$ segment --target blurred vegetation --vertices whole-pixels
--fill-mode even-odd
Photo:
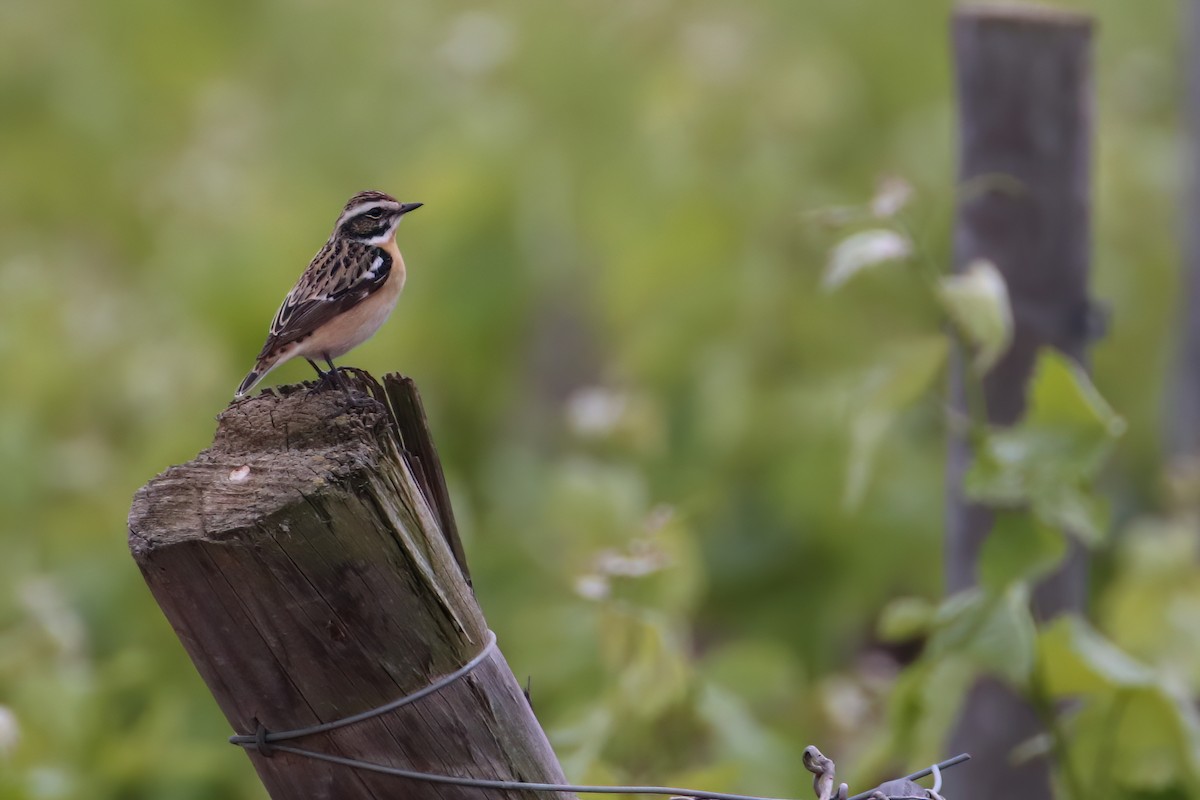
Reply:
[[[637,780],[804,797],[801,747],[816,742],[858,781],[931,760],[953,703],[958,664],[996,666],[953,628],[954,619],[994,620],[1001,641],[1055,655],[1044,692],[1092,693],[1074,725],[1100,731],[1140,696],[1132,741],[1087,740],[1072,758],[1103,764],[1109,747],[1149,769],[1150,790],[1194,790],[1200,769],[1195,731],[1170,703],[1200,681],[1193,474],[1163,471],[1161,402],[1174,331],[1180,179],[1176,3],[1061,3],[1098,14],[1095,291],[1114,306],[1114,329],[1095,351],[1095,385],[1128,426],[1098,480],[1113,512],[1096,553],[1095,624],[1032,631],[1023,613],[1022,582],[1053,555],[1053,537],[1022,527],[1034,556],[998,561],[988,593],[929,616],[940,595],[945,420],[934,370],[925,373],[863,462],[854,435],[871,382],[897,362],[896,344],[937,333],[945,312],[912,269],[872,270],[838,293],[821,292],[821,272],[836,238],[806,212],[868,201],[881,175],[900,175],[916,189],[905,219],[926,265],[946,267],[954,159],[946,2],[574,0],[319,3],[18,0],[0,5],[0,352],[7,373],[0,417],[0,798],[264,798],[245,756],[224,742],[229,729],[155,606],[126,552],[124,520],[133,491],[166,465],[187,460],[210,441],[214,420],[256,353],[276,304],[324,238],[346,196],[369,187],[427,203],[400,231],[410,277],[396,317],[348,361],[379,373],[397,369],[418,380],[449,472],[481,602],[515,671],[531,675],[535,703],[571,778],[588,782]],[[936,646],[902,672],[912,645],[886,643],[925,629]],[[296,363],[271,374],[280,383],[309,377]]]

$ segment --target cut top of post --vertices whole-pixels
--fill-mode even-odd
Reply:
[[[198,538],[218,539],[245,528],[295,502],[297,495],[361,471],[379,457],[381,444],[403,448],[429,508],[433,511],[465,579],[470,580],[443,476],[419,396],[411,381],[398,375],[385,376],[383,386],[364,374],[348,378],[355,389],[377,401],[350,406],[340,392],[309,393],[307,385],[280,388],[231,405],[217,416],[218,426],[213,445],[187,464],[171,468],[137,492],[129,517],[131,550]],[[192,492],[175,491],[186,485]]]
[[[1009,22],[1015,24],[1058,25],[1089,30],[1094,26],[1094,18],[1088,14],[1040,5],[1021,3],[993,3],[985,2],[961,4],[955,8],[954,15],[956,19],[1001,22]]]
[[[218,415],[218,429],[213,445],[187,464],[171,468],[138,492],[130,514],[130,529],[138,532],[151,531],[158,542],[220,536],[242,528],[296,501],[297,488],[314,487],[348,473],[372,457],[375,432],[388,424],[388,409],[381,404],[346,410],[343,398],[331,392],[310,395],[298,390],[266,401],[257,398],[233,404]],[[194,497],[172,491],[173,485],[201,486],[202,502],[196,503]],[[135,534],[129,543],[135,548],[140,544]]]

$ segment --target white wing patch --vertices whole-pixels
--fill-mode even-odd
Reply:
[[[382,267],[386,260],[383,255],[377,254],[372,260],[370,267],[364,276],[364,280],[372,281],[376,279],[380,268]]]

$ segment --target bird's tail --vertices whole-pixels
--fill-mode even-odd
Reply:
[[[278,358],[268,359],[264,358],[258,360],[253,368],[245,377],[238,387],[235,393],[235,398],[241,398],[245,396],[267,375],[279,362]]]

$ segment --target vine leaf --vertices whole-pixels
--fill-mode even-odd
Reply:
[[[1042,523],[1069,532],[1086,543],[1097,543],[1107,526],[1107,510],[1103,500],[1088,489],[1111,449],[1113,442],[1124,432],[1124,423],[1100,396],[1080,366],[1062,354],[1047,348],[1041,352],[1031,388],[1030,409],[1020,424],[1012,427],[978,432],[974,460],[963,481],[968,495],[974,500],[1001,508],[1030,508]]]
[[[853,402],[857,407],[850,423],[850,445],[843,499],[846,508],[856,508],[861,503],[869,483],[876,453],[886,434],[902,411],[924,396],[946,362],[949,346],[947,339],[939,335],[918,338],[893,347],[878,364],[869,370],[856,390]]]
[[[1039,673],[1047,691],[1055,697],[1101,692],[1117,688],[1127,689],[1148,687],[1154,684],[1155,676],[1152,670],[1138,662],[1098,633],[1079,617],[1069,614],[1058,619],[1043,630],[1038,641]]]
[[[936,291],[937,297],[959,331],[975,347],[974,369],[981,375],[987,372],[1006,351],[1011,343],[1013,334],[1013,319],[1009,296],[1004,278],[992,262],[982,259],[978,259],[969,263],[962,272],[940,278]]]
[[[834,291],[864,270],[882,265],[906,260],[911,256],[913,249],[911,240],[896,231],[884,228],[859,231],[852,234],[837,244],[831,252],[822,281],[823,288],[827,291]]]
[[[936,621],[937,628],[929,642],[927,656],[933,660],[953,655],[963,656],[976,666],[1019,687],[1027,686],[1035,661],[1037,632],[1029,607],[1029,589],[1024,583],[1016,583],[1000,594],[977,588],[965,590],[948,598],[939,609]]]
[[[1061,561],[1067,551],[1066,540],[1062,533],[1047,525],[1033,515],[1016,512],[999,512],[996,516],[993,528],[984,542],[979,559],[979,578],[982,586],[995,591],[1002,591],[1015,582],[1036,580],[1052,571]]]

